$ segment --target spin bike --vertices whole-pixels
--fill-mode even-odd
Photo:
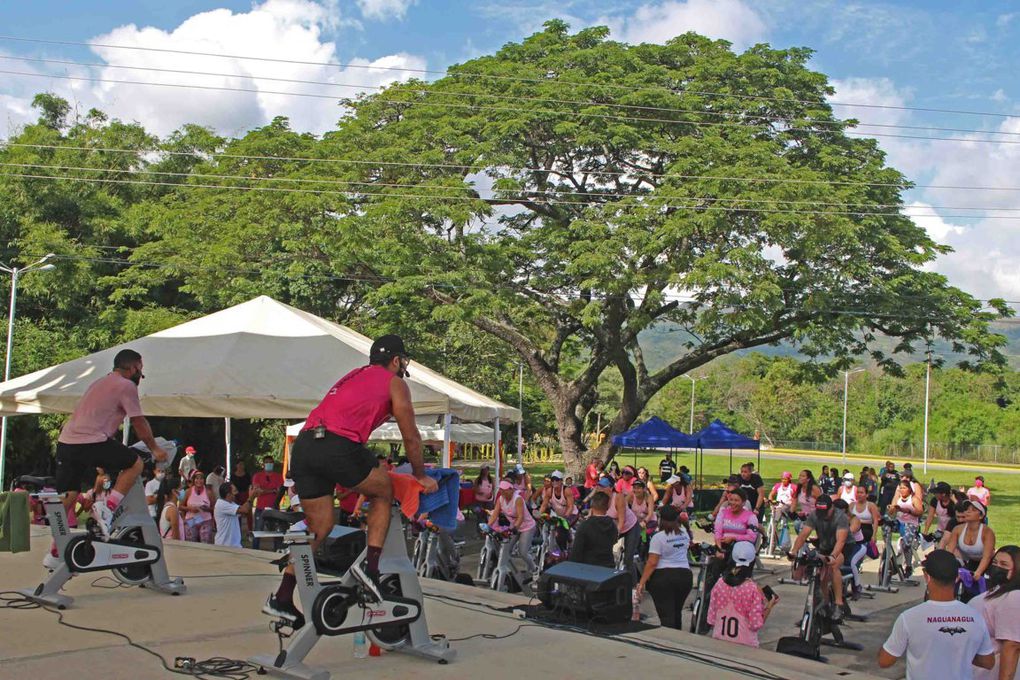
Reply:
[[[479,565],[479,572],[491,590],[503,592],[522,592],[529,580],[527,574],[515,567],[512,558],[513,550],[519,534],[515,529],[481,524],[478,528],[486,538],[485,552]]]
[[[863,645],[845,640],[839,624],[833,617],[835,605],[832,595],[833,586],[830,572],[823,556],[815,550],[810,550],[797,558],[797,563],[806,570],[808,588],[798,636],[779,638],[776,652],[820,660],[821,656],[820,648],[822,644],[845,649],[859,651],[863,650]],[[848,607],[844,606],[844,612],[848,611]]]
[[[461,558],[461,551],[466,542],[457,540],[449,533],[427,520],[419,520],[420,529],[415,547],[419,557],[416,565],[416,573],[421,577],[473,585],[473,581],[467,576],[462,577],[458,570]]]
[[[906,564],[908,560],[912,561],[912,546],[906,545],[907,549],[911,551],[910,555],[904,556],[896,547],[893,541],[893,534],[898,528],[898,521],[893,517],[884,517],[881,521],[883,533],[883,548],[879,558],[878,585],[865,585],[866,589],[875,591],[896,593],[899,589],[897,585],[893,585],[894,577],[899,586],[918,586],[919,582],[910,578],[910,573]]]
[[[765,531],[765,542],[763,552],[767,557],[776,558],[784,556],[789,547],[790,536],[789,534],[790,526],[793,516],[788,506],[784,506],[776,501],[766,501],[769,506],[769,519]],[[782,547],[787,544],[786,550]]]
[[[691,620],[689,628],[691,633],[702,634],[708,631],[707,619],[710,595],[710,587],[708,583],[708,569],[711,562],[715,559],[721,558],[718,548],[712,544],[703,542],[699,544],[692,544],[690,551],[700,567],[698,577],[694,590],[695,597],[691,605]]]
[[[306,617],[304,625],[295,630],[291,621],[284,619],[274,620],[271,627],[281,640],[280,653],[254,656],[248,660],[270,675],[297,680],[330,680],[329,670],[306,665],[303,661],[322,636],[329,637],[364,631],[369,639],[382,649],[407,653],[446,664],[457,655],[444,636],[430,636],[423,609],[423,595],[418,576],[409,560],[398,506],[391,508],[391,520],[379,565],[381,575],[379,589],[384,596],[381,602],[376,601],[349,568],[364,561],[367,552],[364,530],[336,525],[317,554],[312,551],[308,532],[255,532],[255,538],[282,538],[288,547],[281,562],[294,565],[297,578],[296,590]],[[304,516],[300,513],[292,513],[296,521]],[[284,649],[283,641],[291,639]]]
[[[32,497],[42,503],[61,562],[37,588],[18,591],[33,601],[63,610],[73,604],[73,598],[60,592],[65,584],[78,574],[108,571],[121,583],[175,595],[187,591],[182,579],[169,577],[165,560],[162,539],[154,520],[149,514],[142,481],[140,476],[113,514],[108,538],[102,535],[94,519],[89,518],[86,531],[72,531],[68,525],[66,510],[60,494],[40,491],[32,493]],[[48,482],[45,478],[23,476],[17,481],[22,486],[42,489]],[[147,463],[148,451],[139,450],[140,457]],[[168,460],[174,456],[168,451]]]

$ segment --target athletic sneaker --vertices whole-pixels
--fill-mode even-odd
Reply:
[[[91,510],[91,518],[95,520],[99,532],[102,536],[104,540],[109,540],[110,536],[110,529],[113,519],[113,511],[103,503],[95,503]]]
[[[44,558],[43,563],[44,568],[53,571],[57,569],[64,562],[61,558],[52,554],[48,552]]]
[[[371,574],[366,571],[358,564],[355,564],[350,567],[350,573],[358,582],[366,593],[377,602],[382,602],[383,598],[379,586],[379,574]]]
[[[831,612],[830,617],[830,621],[835,624],[838,624],[842,622],[844,618],[844,605],[840,605],[833,603]]]
[[[295,630],[302,628],[305,622],[303,614],[298,610],[292,602],[281,602],[277,600],[275,594],[271,594],[262,609],[263,613],[289,621]]]

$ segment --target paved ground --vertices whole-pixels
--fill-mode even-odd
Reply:
[[[447,680],[520,678],[525,667],[551,678],[651,677],[661,675],[666,663],[671,673],[696,673],[720,680],[742,677],[719,666],[727,661],[763,668],[779,677],[795,680],[833,676],[833,669],[768,651],[769,643],[788,631],[797,615],[797,587],[778,586],[784,598],[763,633],[765,649],[755,650],[663,628],[623,637],[627,640],[678,649],[698,657],[683,659],[616,641],[528,625],[515,635],[499,641],[476,638],[455,643],[459,656],[451,666],[440,666],[399,654],[386,654],[380,659],[353,660],[350,637],[326,638],[314,649],[308,660],[331,670],[336,678],[353,671],[363,678],[441,677]],[[66,591],[77,600],[63,616],[70,624],[121,631],[166,657],[182,655],[204,658],[218,655],[243,658],[255,653],[276,653],[276,642],[259,610],[263,600],[278,578],[265,553],[171,543],[166,549],[171,572],[184,577],[190,592],[177,598],[137,589],[105,590],[92,585],[96,577],[82,575],[72,580]],[[46,680],[67,678],[140,679],[168,677],[154,658],[115,637],[97,632],[73,630],[57,625],[56,615],[47,611],[0,609],[0,676]],[[426,609],[431,630],[455,638],[484,633],[509,635],[521,624],[517,620],[487,609],[484,605],[522,604],[528,599],[470,587],[428,581]],[[0,590],[32,586],[41,576],[40,560],[50,538],[38,531],[30,554],[0,555]],[[874,601],[873,607],[887,609],[908,599],[902,595]],[[871,668],[854,657],[831,656],[831,661]],[[837,673],[848,679],[876,677],[846,669]],[[880,635],[857,634],[853,636],[865,642]],[[449,601],[450,596],[476,604]],[[873,656],[874,646],[864,656]]]

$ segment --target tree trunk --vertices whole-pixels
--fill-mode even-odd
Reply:
[[[584,469],[590,459],[590,454],[582,438],[582,424],[576,413],[576,403],[561,394],[550,398],[554,406],[554,413],[557,424],[557,433],[564,459],[567,474],[573,476],[578,482],[583,482]]]

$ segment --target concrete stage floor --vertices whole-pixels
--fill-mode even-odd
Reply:
[[[518,679],[527,673],[555,679],[658,677],[663,671],[711,676],[715,680],[749,677],[720,668],[720,661],[755,668],[792,680],[837,676],[849,680],[878,677],[853,669],[873,667],[850,653],[830,653],[830,666],[769,652],[780,635],[793,635],[804,591],[794,586],[779,586],[783,601],[761,634],[764,649],[756,650],[664,628],[623,637],[703,655],[705,660],[684,659],[613,640],[531,625],[505,640],[474,639],[453,643],[459,658],[445,666],[397,653],[359,660],[353,658],[351,636],[322,639],[306,661],[329,670],[336,679],[355,672],[361,678]],[[279,579],[276,568],[269,564],[270,553],[170,542],[166,551],[171,574],[183,577],[189,591],[179,598],[135,588],[107,589],[92,584],[103,572],[75,577],[65,589],[76,601],[63,615],[69,624],[118,630],[173,662],[174,656],[246,658],[256,653],[276,653],[278,644],[259,608]],[[43,610],[17,610],[0,608],[0,677],[28,680],[86,679],[125,680],[171,677],[153,657],[108,634],[73,630],[58,624],[56,614]],[[481,633],[507,635],[524,622],[478,605],[468,605],[427,597],[425,610],[431,632],[458,638]],[[34,587],[44,575],[40,562],[50,540],[45,528],[33,526],[33,551],[16,555],[0,554],[0,591]],[[426,593],[500,607],[528,602],[527,598],[442,582],[424,581]],[[893,613],[922,595],[914,589],[865,601],[859,610]],[[883,632],[876,643],[848,630],[848,637],[866,644],[865,657],[873,659],[880,640],[891,626],[891,619],[881,624]]]

